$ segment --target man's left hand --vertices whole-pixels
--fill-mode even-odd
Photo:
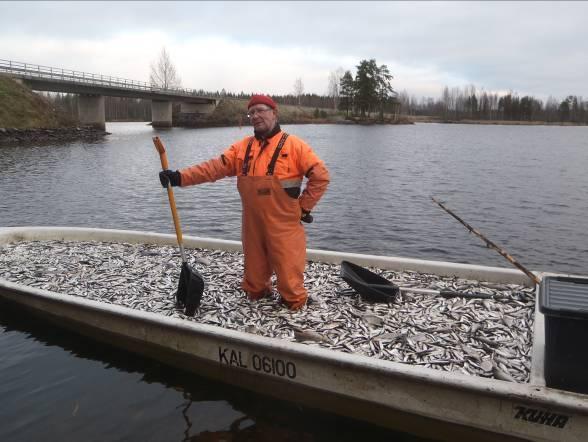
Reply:
[[[301,221],[307,223],[312,223],[313,221],[313,217],[310,213],[310,211],[305,211],[307,210],[302,209],[301,217]]]

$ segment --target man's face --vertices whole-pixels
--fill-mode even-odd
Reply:
[[[277,119],[277,111],[264,104],[258,104],[251,106],[248,110],[248,114],[251,122],[254,127],[255,131],[259,133],[266,133],[271,130],[275,126]]]

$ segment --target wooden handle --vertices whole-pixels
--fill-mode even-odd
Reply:
[[[182,232],[181,230],[179,216],[177,212],[174,195],[171,184],[168,181],[167,191],[176,233],[178,244],[182,249]],[[157,137],[153,137],[153,141],[156,148],[160,156],[161,163],[163,170],[168,170],[168,162],[165,148],[161,140]]]
[[[156,148],[160,156],[162,167],[165,170],[169,169],[167,157],[165,148],[162,142],[159,137],[155,136],[157,137],[153,137],[153,141]]]

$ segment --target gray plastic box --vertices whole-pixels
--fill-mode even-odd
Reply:
[[[588,278],[549,276],[543,279],[540,286],[539,310],[545,315],[545,356],[544,367],[546,386],[581,393],[588,393]]]

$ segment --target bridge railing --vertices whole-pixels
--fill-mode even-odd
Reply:
[[[168,94],[173,95],[202,96],[192,89],[176,88],[162,88],[147,82],[133,80],[66,69],[0,59],[0,72],[8,73],[23,78],[57,80],[69,82],[86,84],[96,86],[103,86],[129,89]]]

